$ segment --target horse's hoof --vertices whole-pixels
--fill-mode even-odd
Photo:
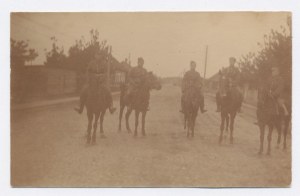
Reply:
[[[266,155],[270,156],[271,154],[271,152],[269,150]]]
[[[143,135],[145,138],[146,134],[147,133],[142,133],[142,137]]]
[[[230,144],[233,144],[233,138],[230,139]]]
[[[222,137],[219,137],[219,144],[223,143],[222,142]]]
[[[102,135],[101,133],[100,138],[105,139],[106,137],[103,133]]]
[[[286,151],[287,150],[286,146],[283,146],[283,151]]]

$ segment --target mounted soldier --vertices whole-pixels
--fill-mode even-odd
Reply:
[[[127,76],[126,80],[128,83],[128,88],[124,99],[128,102],[129,105],[127,106],[131,107],[131,102],[135,97],[136,92],[141,88],[145,81],[147,77],[148,72],[147,71],[143,66],[144,64],[144,59],[141,57],[139,57],[138,60],[138,65],[130,70]]]
[[[284,83],[283,79],[280,75],[278,66],[273,66],[271,70],[272,70],[272,76],[268,79],[267,86],[268,97],[272,99],[276,102],[276,106],[275,111],[277,115],[282,114],[286,117],[289,113],[285,104],[284,93]]]
[[[219,91],[217,94],[217,99],[222,99],[222,97],[227,96],[231,96],[234,94],[240,95],[239,96],[240,102],[240,106],[241,106],[243,98],[243,96],[238,86],[239,81],[241,76],[240,73],[239,69],[235,66],[236,60],[234,57],[230,57],[229,60],[229,67],[226,68],[219,71],[220,78]]]
[[[182,91],[181,104],[181,108],[180,112],[184,113],[186,108],[185,107],[185,102],[187,97],[189,97],[189,93],[193,92],[195,96],[196,96],[200,103],[200,109],[202,113],[205,113],[207,110],[204,109],[204,97],[202,91],[202,79],[199,73],[199,72],[196,71],[196,62],[192,61],[190,63],[190,70],[186,72],[183,78],[182,85]]]
[[[84,87],[80,96],[80,101],[79,108],[75,108],[75,112],[76,111],[80,114],[82,113],[86,102],[89,91],[94,91],[92,92],[101,91],[105,96],[105,97],[108,101],[110,103],[109,108],[110,113],[114,113],[115,109],[116,110],[113,106],[113,101],[111,93],[106,84],[107,64],[107,60],[105,56],[106,55],[99,52],[96,52],[93,61],[92,59],[88,65],[88,66],[86,74],[87,76],[87,81],[85,87]]]
[[[229,67],[219,71],[219,72],[221,79],[225,79],[228,81],[225,83],[220,83],[220,95],[223,96],[227,95],[228,94],[230,90],[235,89],[233,90],[238,90],[238,84],[240,77],[240,73],[239,69],[235,66],[236,60],[234,57],[230,57],[229,60]]]

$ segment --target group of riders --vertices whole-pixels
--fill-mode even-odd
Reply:
[[[100,89],[105,98],[109,104],[109,110],[112,115],[116,109],[113,105],[113,101],[111,92],[107,83],[108,60],[104,54],[96,52],[94,56],[94,59],[89,62],[87,69],[87,81],[84,87],[80,96],[80,101],[79,108],[74,109],[80,114],[83,112],[89,92],[96,92]],[[144,59],[141,57],[138,58],[137,66],[133,67],[126,73],[125,82],[127,85],[127,89],[126,93],[125,98],[129,102],[128,107],[131,107],[130,101],[134,99],[135,94],[140,87],[144,84],[147,78],[148,71],[144,67]],[[149,102],[150,95],[149,93],[147,101]]]
[[[88,65],[87,72],[87,81],[85,87],[84,87],[80,96],[80,101],[79,108],[74,108],[78,113],[82,113],[88,96],[88,91],[97,91],[97,88],[101,88],[103,93],[109,104],[109,109],[110,113],[114,113],[116,109],[113,105],[112,95],[107,84],[107,80],[108,60],[105,54],[96,52],[93,61],[92,59]],[[185,105],[186,99],[192,95],[199,101],[200,110],[203,114],[207,111],[204,106],[203,85],[202,79],[200,75],[196,70],[196,61],[190,61],[190,70],[185,73],[182,82],[182,87],[181,108],[180,112],[184,113],[186,109]],[[236,60],[234,57],[230,57],[228,67],[219,71],[220,80],[219,85],[219,90],[216,95],[217,104],[222,97],[228,96],[233,92],[237,92],[242,96],[241,90],[239,88],[239,84],[241,73],[239,69],[236,65]],[[289,114],[282,96],[284,88],[284,83],[279,72],[279,67],[273,65],[272,70],[272,74],[263,87],[268,91],[268,96],[275,100],[278,112],[281,111],[285,115]],[[140,88],[145,81],[148,73],[144,66],[144,58],[138,57],[137,66],[132,68],[127,72],[125,82],[127,86],[127,90],[125,96],[127,100],[133,100],[135,92]],[[262,102],[258,95],[258,107]],[[224,79],[229,82],[220,82]],[[217,111],[221,110],[218,106]],[[148,100],[149,102],[150,95],[149,94]]]

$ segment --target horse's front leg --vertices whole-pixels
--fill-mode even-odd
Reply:
[[[130,133],[132,132],[130,127],[129,124],[129,119],[131,112],[132,114],[132,109],[128,107],[127,106],[127,110],[125,115],[126,123],[126,128],[129,134]]]
[[[258,153],[261,154],[262,154],[264,145],[264,141],[265,129],[265,124],[259,124],[260,134],[260,149]]]
[[[123,113],[125,106],[125,105],[120,104],[120,108],[119,119],[119,126],[118,131],[121,132],[121,127],[122,121]]]
[[[272,139],[273,125],[269,125],[268,140],[268,144],[267,155],[270,155],[271,153],[271,143]]]
[[[101,138],[105,138],[103,126],[104,118],[106,110],[105,110],[101,112],[100,117],[100,134]]]
[[[226,114],[222,112],[221,113],[221,118],[220,133],[219,140],[219,144],[221,144],[223,139],[223,133],[224,129],[225,119],[227,114]]]
[[[191,136],[190,135],[190,120],[191,122],[190,118],[190,114],[189,113],[186,115],[186,119],[187,133],[187,137]]]
[[[141,113],[137,110],[135,110],[135,125],[134,136],[137,136],[138,135],[137,132],[139,117],[139,113]]]
[[[231,114],[230,115],[230,143],[233,144],[233,136],[234,126],[234,122],[236,114],[237,113],[233,113]]]
[[[188,128],[187,127],[187,118],[185,113],[184,115],[184,129]]]
[[[97,113],[95,116],[93,127],[94,131],[93,129],[92,140],[92,144],[95,144],[96,142],[96,132],[99,118],[100,114],[101,113]]]
[[[87,112],[88,121],[87,134],[87,144],[90,144],[91,140],[91,131],[92,127],[93,115],[91,112]]]
[[[194,131],[196,120],[196,114],[193,114],[192,120],[191,131],[191,136],[194,137]]]
[[[145,136],[146,136],[145,129],[145,120],[147,111],[143,111],[142,114],[142,135]]]
[[[229,115],[226,115],[225,120],[225,136],[224,137],[226,142],[227,135],[228,137],[229,123]]]
[[[283,149],[286,149],[286,145],[287,135],[289,127],[290,120],[289,117],[285,117],[284,122],[284,138]]]
[[[275,125],[276,128],[278,133],[277,143],[277,147],[278,149],[281,142],[282,130],[281,122],[282,120],[279,116],[278,119],[274,121]]]

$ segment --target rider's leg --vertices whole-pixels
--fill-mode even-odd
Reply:
[[[107,87],[104,88],[106,96],[106,97],[108,101],[109,105],[109,110],[112,115],[115,111],[116,109],[117,108],[113,107],[113,100],[112,95],[110,91]]]
[[[204,109],[204,96],[202,92],[199,93],[200,103],[200,109],[202,113],[205,113],[207,110]]]
[[[277,102],[280,108],[282,109],[284,116],[287,116],[289,114],[288,111],[284,102],[284,99],[280,98],[278,98]]]
[[[181,107],[180,112],[183,113],[184,113],[184,94],[182,94],[181,99]]]
[[[83,112],[84,106],[86,102],[88,92],[88,88],[89,87],[85,86],[82,91],[80,95],[80,97],[79,108],[74,108],[74,110],[78,112],[80,114]]]

